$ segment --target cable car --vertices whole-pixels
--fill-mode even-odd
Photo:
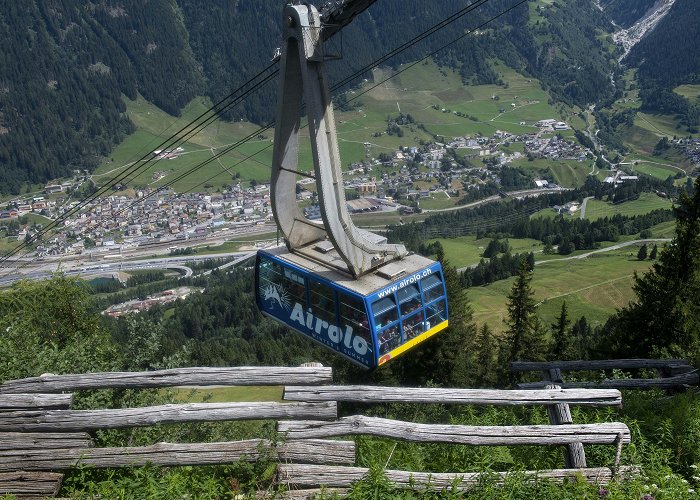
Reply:
[[[365,368],[375,368],[402,354],[448,326],[448,308],[442,269],[438,263],[417,255],[412,255],[400,261],[401,277],[393,279],[382,270],[364,276],[360,281],[281,248],[258,251],[256,266],[256,294],[258,307],[263,313],[342,355],[351,361]]]
[[[323,26],[333,25],[330,19],[323,19],[314,5],[291,3],[285,6],[283,15],[284,37],[280,57],[280,83],[272,165],[271,188],[272,211],[279,230],[284,237],[285,247],[258,251],[256,265],[256,301],[261,312],[366,368],[373,368],[384,364],[434,335],[448,326],[448,306],[441,264],[408,252],[402,244],[389,244],[385,238],[355,226],[347,207],[332,104],[322,67],[326,58],[323,42],[338,30],[338,26],[329,30]],[[297,182],[301,176],[315,179],[321,222],[309,220],[298,207],[296,198]],[[314,169],[314,176],[299,168],[299,139],[302,112],[306,114]],[[370,0],[341,2],[337,14],[348,22],[369,4]],[[340,16],[344,8],[348,8],[346,17]]]

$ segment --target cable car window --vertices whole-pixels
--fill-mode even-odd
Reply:
[[[386,297],[377,301],[372,304],[372,312],[374,316],[374,320],[377,330],[389,324],[398,320],[397,308],[393,297]]]
[[[411,339],[416,337],[428,329],[425,325],[424,318],[424,314],[422,310],[417,313],[409,317],[402,320],[403,328],[404,331],[405,341],[411,340]]]
[[[430,305],[426,309],[426,330],[427,330],[445,321],[446,317],[446,305],[444,300],[443,300]]]
[[[281,278],[281,283],[282,289],[286,291],[289,295],[289,298],[292,304],[299,303],[305,310],[307,306],[305,280],[303,276],[288,268],[284,268]]]
[[[353,296],[340,294],[340,298],[339,302],[340,306],[341,326],[348,325],[352,327],[354,335],[358,336],[365,340],[370,347],[373,344],[369,329],[369,324],[367,315],[363,301]]]
[[[379,348],[379,354],[382,355],[389,352],[400,345],[401,341],[401,337],[398,324],[395,324],[378,333],[377,337]]]
[[[271,260],[267,258],[262,258],[260,268],[259,275],[262,282],[266,285],[272,283],[279,284],[280,278],[279,278],[282,274],[282,266],[278,263]]]
[[[439,273],[435,273],[425,278],[421,281],[421,285],[423,292],[424,301],[426,304],[435,300],[444,295],[443,283]]]
[[[419,290],[417,284],[412,284],[401,289],[397,293],[402,317],[405,316],[417,310],[422,307],[421,299]]]
[[[336,324],[335,301],[334,292],[327,286],[310,278],[309,283],[309,288],[312,312],[315,316],[330,324],[334,325]]]

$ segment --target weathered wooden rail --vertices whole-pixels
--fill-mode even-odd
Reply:
[[[367,469],[356,466],[355,442],[337,437],[367,435],[411,442],[490,446],[549,445],[580,448],[581,453],[573,462],[567,458],[564,469],[529,472],[534,476],[558,480],[578,474],[592,482],[604,482],[627,470],[618,468],[620,447],[630,442],[630,430],[622,423],[574,424],[561,418],[548,425],[484,426],[424,424],[360,415],[337,417],[338,402],[377,404],[391,402],[422,404],[483,405],[537,405],[552,410],[571,405],[596,406],[621,406],[621,393],[614,389],[565,389],[553,387],[535,390],[445,389],[331,385],[331,369],[320,367],[286,368],[238,368],[192,368],[141,373],[99,373],[80,375],[44,375],[36,378],[6,382],[0,386],[0,495],[10,493],[19,497],[54,496],[59,490],[63,472],[79,465],[100,468],[152,465],[166,466],[230,464],[239,460],[270,460],[278,462],[277,484],[290,488],[292,499],[312,496],[323,486],[342,492],[367,474]],[[72,390],[228,385],[276,386],[285,384],[283,402],[231,403],[196,403],[119,409],[71,410]],[[210,443],[159,443],[141,447],[95,448],[89,433],[98,430],[177,423],[247,420],[277,420],[279,438],[275,442],[265,439]],[[478,472],[437,473],[387,470],[387,478],[398,487],[451,487],[459,482],[459,489],[471,489],[479,480]],[[617,461],[609,467],[586,468],[583,444],[605,444],[617,446]]]
[[[690,386],[696,386],[700,384],[700,376],[697,370],[686,361],[681,359],[621,359],[617,360],[595,360],[591,361],[583,360],[568,361],[534,362],[520,361],[511,363],[511,371],[515,373],[532,372],[543,372],[543,380],[518,384],[518,388],[527,389],[541,388],[553,383],[563,388],[605,388],[628,389],[649,389],[653,388],[670,389],[684,388]],[[659,376],[655,378],[609,378],[598,382],[592,381],[586,381],[564,382],[561,371],[590,371],[599,372],[609,370],[633,371],[641,369],[654,369]]]

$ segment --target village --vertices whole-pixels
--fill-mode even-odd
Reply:
[[[541,159],[583,162],[594,158],[593,152],[561,134],[569,126],[553,118],[536,122],[532,133],[517,135],[498,130],[490,136],[466,136],[399,148],[391,154],[383,153],[377,158],[370,157],[350,165],[344,176],[349,211],[354,214],[384,211],[399,211],[404,214],[420,211],[420,203],[438,191],[455,200],[471,192],[471,199],[480,199],[479,191],[486,184],[501,186],[501,169],[518,161]],[[36,256],[101,255],[157,245],[168,249],[170,244],[190,244],[195,241],[206,242],[214,236],[222,238],[250,232],[270,231],[273,226],[269,183],[239,181],[216,192],[178,193],[168,188],[152,187],[134,190],[132,197],[118,190],[98,199],[83,211],[62,223],[62,229],[35,246]],[[71,180],[45,186],[43,194],[11,200],[0,213],[0,229],[5,228],[6,236],[25,241],[41,230],[43,225],[59,218],[80,204],[70,193],[90,180],[84,171]],[[314,179],[306,177],[298,181],[297,198],[308,219],[320,219]],[[532,176],[522,188],[558,188],[552,179],[543,179]],[[700,162],[700,141],[683,140],[688,156]],[[26,214],[37,214],[46,222],[11,223]],[[153,155],[159,158],[184,151],[179,147],[177,151],[154,151]],[[625,173],[619,170],[609,182],[626,180]],[[154,179],[164,176],[163,170],[154,173]]]
[[[103,315],[116,318],[131,313],[145,311],[156,305],[162,305],[169,304],[178,300],[183,300],[191,294],[195,292],[204,293],[204,288],[179,287],[174,289],[170,289],[147,297],[142,300],[136,299],[111,306],[102,312]]]

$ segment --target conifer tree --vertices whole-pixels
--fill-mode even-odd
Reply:
[[[649,258],[651,260],[656,260],[657,258],[658,252],[658,248],[657,244],[655,244],[650,253]]]
[[[535,303],[533,297],[533,291],[530,284],[532,279],[532,272],[527,270],[527,264],[524,259],[520,265],[516,279],[507,298],[508,319],[505,321],[508,327],[506,334],[506,343],[508,355],[508,361],[516,360],[521,358],[528,348],[527,343],[529,335],[533,326],[533,320],[535,313]]]
[[[571,322],[568,315],[568,308],[565,300],[562,304],[559,316],[556,319],[555,323],[551,325],[553,334],[553,348],[551,354],[553,359],[558,360],[567,359],[572,351],[572,338],[569,326]]]
[[[474,374],[474,385],[481,387],[492,387],[497,383],[498,377],[496,362],[496,340],[488,324],[485,322],[476,335],[474,342],[474,355],[472,367],[472,371]]]
[[[446,257],[442,246],[438,244],[436,248],[437,258],[442,264],[449,305],[449,328],[427,341],[422,343],[408,355],[394,362],[393,368],[402,384],[423,384],[431,382],[443,385],[462,386],[469,385],[469,368],[476,329],[473,319],[473,314],[466,290],[461,286],[459,274]]]
[[[644,276],[635,276],[634,290],[636,294],[636,300],[620,311],[612,321],[611,351],[614,355],[647,357],[651,354],[658,353],[690,358],[696,361],[700,358],[700,302],[697,298],[700,294],[700,177],[695,182],[693,197],[682,192],[678,205],[674,210],[676,217],[676,234],[671,243],[659,253],[658,259]]]
[[[641,261],[646,260],[648,252],[647,244],[643,244],[640,248],[637,255],[637,259]]]

